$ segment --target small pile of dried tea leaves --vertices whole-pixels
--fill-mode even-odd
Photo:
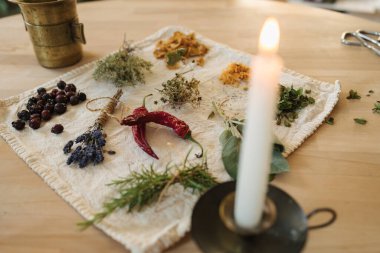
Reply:
[[[172,68],[176,68],[177,64],[180,60],[187,59],[192,57],[203,56],[208,52],[208,48],[203,44],[197,41],[194,33],[192,33],[187,35],[181,32],[177,31],[166,41],[160,40],[156,45],[154,52],[154,56],[158,59],[162,59],[166,58],[166,62],[168,67]],[[201,64],[198,65],[202,66]]]
[[[248,81],[249,77],[250,68],[249,67],[239,63],[231,63],[222,73],[219,78],[223,83],[224,84],[232,85],[236,85],[240,83],[242,81]]]
[[[163,89],[158,90],[161,95],[161,101],[164,103],[169,103],[174,108],[178,108],[182,105],[186,103],[191,103],[193,107],[199,106],[201,99],[202,99],[200,95],[199,89],[199,85],[200,81],[194,78],[187,80],[181,73],[176,73],[174,78],[171,79],[162,84]]]
[[[104,60],[100,60],[97,64],[97,66],[93,74],[94,80],[102,80],[111,81],[114,85],[118,87],[123,86],[133,86],[139,83],[145,83],[145,71],[151,71],[152,63],[143,59],[137,55],[133,54],[134,49],[128,46],[125,46],[116,53],[106,57]]]
[[[283,125],[286,127],[291,127],[292,122],[299,117],[298,116],[299,111],[307,106],[315,103],[315,99],[313,97],[303,94],[304,92],[302,88],[294,89],[293,86],[287,87],[281,85],[280,92],[280,99],[278,103],[278,111],[276,115],[276,119],[277,125]]]
[[[349,92],[349,95],[345,98],[348,99],[360,99],[361,97],[358,93],[358,92],[351,89]]]

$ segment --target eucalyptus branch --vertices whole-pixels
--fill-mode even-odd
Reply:
[[[167,166],[166,170],[162,172],[155,171],[153,165],[148,168],[143,167],[143,169],[139,172],[133,171],[128,177],[116,180],[107,185],[115,187],[118,194],[119,195],[104,203],[102,211],[94,215],[92,219],[77,224],[82,228],[80,229],[85,229],[94,224],[100,222],[106,217],[118,209],[123,208],[127,208],[128,212],[136,210],[139,211],[146,206],[155,202],[161,198],[164,192],[168,187],[177,183],[181,184],[186,189],[191,189],[193,193],[202,193],[211,187],[216,185],[217,183],[216,179],[209,173],[206,159],[199,163],[192,163],[188,161],[188,154],[181,165]]]
[[[225,111],[213,101],[212,104],[215,112],[222,118],[224,122],[225,128],[231,132],[233,136],[238,138],[242,138],[241,127],[242,126],[244,126],[244,121],[236,119],[226,115]],[[240,125],[240,130],[239,128]]]

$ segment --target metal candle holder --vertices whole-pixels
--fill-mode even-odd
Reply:
[[[269,184],[266,203],[262,221],[260,226],[254,233],[242,230],[235,223],[233,213],[234,202],[235,182],[228,182],[219,185],[211,189],[202,196],[194,207],[192,218],[192,236],[202,251],[206,253],[227,252],[237,252],[241,253],[256,252],[264,253],[268,252],[295,253],[301,252],[306,242],[309,230],[328,226],[334,222],[337,216],[335,210],[328,208],[319,208],[306,215],[298,204],[292,197],[282,190]],[[320,212],[326,212],[331,214],[331,218],[325,223],[313,226],[308,226],[308,219]]]

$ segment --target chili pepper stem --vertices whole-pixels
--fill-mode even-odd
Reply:
[[[146,98],[153,95],[154,94],[150,94],[146,95],[143,99],[143,101],[142,106],[145,107]]]
[[[200,154],[196,154],[197,159],[198,158],[201,158],[203,155],[203,149],[202,145],[191,136],[191,134],[189,134],[185,136],[185,139],[189,140],[194,143],[198,145],[201,150],[201,153]]]

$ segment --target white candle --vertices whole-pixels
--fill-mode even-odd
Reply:
[[[261,222],[266,195],[269,175],[273,143],[273,125],[277,98],[279,77],[281,72],[282,62],[276,53],[278,49],[279,39],[279,26],[277,21],[273,18],[268,18],[265,23],[260,34],[259,55],[252,60],[251,69],[252,78],[250,82],[248,106],[246,113],[246,122],[243,135],[242,147],[240,154],[234,211],[236,224],[242,229],[250,231],[254,231]]]

